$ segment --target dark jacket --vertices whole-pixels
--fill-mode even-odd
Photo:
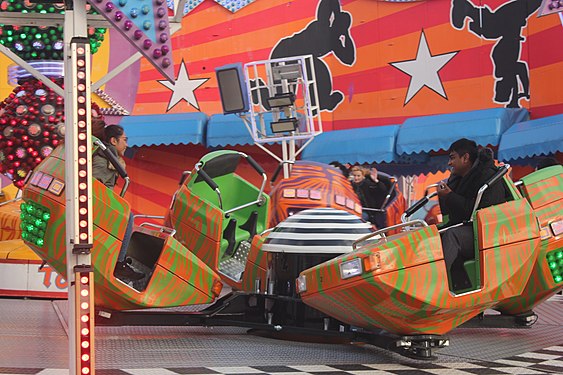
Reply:
[[[354,190],[358,196],[363,207],[380,209],[386,196],[390,189],[392,184],[390,180],[384,176],[378,175],[378,182],[375,182],[370,176],[366,176],[366,178],[358,184],[352,183]]]
[[[443,215],[448,215],[448,225],[453,225],[470,220],[477,195],[479,189],[495,174],[498,168],[495,166],[491,149],[483,149],[479,151],[478,157],[470,171],[464,176],[451,175],[447,183],[452,191],[444,197],[439,199],[440,208]],[[506,202],[509,195],[506,187],[504,181],[500,179],[485,191],[478,207],[482,208]]]
[[[114,188],[117,180],[118,174],[115,168],[111,163],[106,157],[99,147],[93,154],[92,163],[92,171],[93,177],[97,179],[102,183],[109,188]],[[112,152],[125,169],[125,163],[123,159],[119,157],[116,150],[114,146],[110,144],[103,142],[111,153]]]

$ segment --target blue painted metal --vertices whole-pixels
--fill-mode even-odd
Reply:
[[[399,125],[389,125],[364,128],[358,128],[326,132],[319,135],[305,148],[302,154],[302,159],[326,163],[334,161],[353,164],[360,163],[384,162],[388,163],[396,161],[397,157],[395,151],[395,140],[399,129]]]
[[[225,115],[221,114],[211,115],[208,124],[206,142],[207,147],[214,147],[232,145],[241,145],[254,144],[252,137],[246,127],[243,120],[235,114],[229,114]],[[269,124],[272,120],[272,116],[270,112],[264,116],[266,125],[266,135],[272,135],[272,133]]]
[[[502,135],[498,152],[498,158],[505,161],[542,155],[548,155],[554,153],[563,151],[563,114],[553,116],[522,122],[514,125]]]
[[[407,119],[401,126],[397,136],[396,151],[399,155],[403,154],[424,153],[432,151],[447,150],[451,144],[458,139],[463,138],[471,139],[483,146],[497,146],[500,141],[501,135],[515,123],[528,120],[530,115],[526,109],[496,108],[492,109],[419,117]]]
[[[124,128],[127,136],[129,146],[141,146],[179,144],[205,144],[205,134],[208,117],[205,113],[198,112],[196,113],[188,113],[157,115],[133,116],[124,117],[120,123]]]

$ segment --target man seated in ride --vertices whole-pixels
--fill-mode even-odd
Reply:
[[[448,227],[455,226],[444,231],[441,236],[445,262],[453,284],[453,291],[470,287],[469,280],[463,266],[464,261],[475,258],[473,225],[469,224],[462,224],[469,221],[474,207],[478,191],[497,171],[493,158],[492,150],[485,148],[479,149],[474,141],[463,138],[452,143],[449,149],[449,158],[448,165],[451,169],[451,176],[446,183],[442,182],[438,188],[438,193],[440,208],[443,215],[448,215]],[[506,202],[509,195],[505,185],[501,180],[486,189],[479,204],[479,209]]]

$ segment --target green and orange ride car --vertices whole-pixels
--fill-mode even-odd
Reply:
[[[297,285],[304,303],[350,325],[368,330],[383,329],[399,335],[443,335],[486,309],[495,307],[502,301],[517,297],[523,293],[534,270],[540,247],[540,229],[535,212],[529,201],[521,196],[508,178],[502,178],[512,193],[512,200],[498,205],[476,210],[472,217],[476,246],[475,258],[464,263],[472,285],[464,290],[453,290],[444,262],[439,231],[435,225],[428,226],[422,221],[404,223],[400,226],[420,225],[410,230],[372,242],[358,241],[356,250],[301,272]],[[507,169],[506,165],[495,175],[497,183]],[[383,234],[394,227],[374,232]],[[561,190],[561,183],[555,190]]]
[[[165,228],[135,227],[127,251],[127,255],[135,267],[145,272],[145,278],[135,282],[125,282],[112,275],[125,232],[130,211],[129,203],[119,195],[96,180],[92,180],[93,208],[93,246],[91,257],[94,269],[95,297],[96,306],[119,310],[212,303],[220,293],[222,286],[219,276],[207,265],[171,235],[174,230]],[[66,276],[65,199],[65,189],[64,146],[60,146],[34,170],[23,189],[22,218],[22,238],[41,258],[47,262],[61,275]]]

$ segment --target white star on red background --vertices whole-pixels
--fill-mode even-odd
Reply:
[[[440,77],[438,73],[444,65],[448,63],[458,52],[454,52],[438,55],[432,55],[429,49],[429,47],[423,30],[420,39],[416,59],[391,63],[389,64],[409,75],[411,78],[404,105],[405,105],[425,86],[434,91],[443,97],[447,99]]]
[[[182,59],[177,78],[174,84],[166,80],[159,80],[158,82],[173,91],[168,105],[167,112],[182,100],[184,100],[198,110],[200,109],[194,91],[206,82],[210,78],[196,79],[190,79],[188,73],[186,66]]]

